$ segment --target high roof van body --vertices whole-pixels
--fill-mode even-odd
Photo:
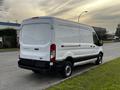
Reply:
[[[52,17],[34,17],[23,21],[22,26],[21,24],[20,41],[20,57],[18,63],[19,67],[27,69],[32,70],[35,72],[38,72],[43,69],[52,70],[50,69],[58,70],[63,76],[67,77],[71,75],[72,71],[72,67],[73,67],[79,64],[83,64],[91,62],[95,62],[96,64],[100,64],[102,61],[103,52],[102,48],[102,44],[99,39],[96,33],[92,27],[87,25],[77,23],[70,21],[60,19]]]

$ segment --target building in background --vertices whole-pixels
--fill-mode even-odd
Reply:
[[[116,39],[120,39],[120,24],[118,24],[118,27],[116,29],[115,36],[119,37]]]
[[[15,23],[7,22],[0,22],[0,30],[8,28],[12,28],[17,30],[17,35],[19,35],[19,31],[20,25],[19,23]]]
[[[112,33],[106,33],[106,39],[107,41],[111,41],[114,40],[115,34],[114,33],[110,34]]]
[[[19,35],[20,29],[19,31],[20,25],[21,24],[16,23],[4,22],[0,22],[0,48],[13,48],[17,47]]]

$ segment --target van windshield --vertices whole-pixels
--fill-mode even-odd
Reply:
[[[46,43],[50,42],[50,25],[48,24],[26,24],[25,26],[24,24],[22,29],[21,36],[21,40],[23,44],[30,44],[35,45],[48,44]]]

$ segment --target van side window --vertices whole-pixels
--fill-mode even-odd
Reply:
[[[90,30],[86,29],[80,29],[79,33],[80,31],[79,39],[80,37],[79,41],[80,39],[80,43],[92,43],[93,41],[92,32]],[[90,38],[87,38],[88,37]]]
[[[95,32],[93,32],[93,40],[94,44],[98,45],[99,41],[99,40]]]

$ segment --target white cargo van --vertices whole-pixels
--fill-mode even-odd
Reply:
[[[67,77],[71,75],[73,67],[79,64],[83,64],[91,62],[96,62],[94,63],[98,64],[102,63],[103,52],[102,48],[102,44],[95,32],[93,28],[90,26],[73,22],[72,21],[68,21],[52,17],[34,17],[23,21],[22,26],[21,24],[20,41],[20,57],[18,63],[19,67],[31,70],[35,72],[36,73],[42,70],[56,70],[60,72],[63,76]]]

